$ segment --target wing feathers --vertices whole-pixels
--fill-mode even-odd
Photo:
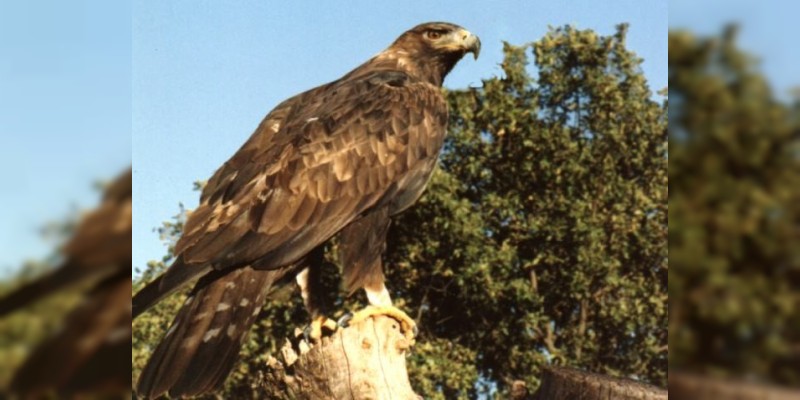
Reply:
[[[354,173],[354,161],[349,151],[347,154],[337,157],[332,161],[333,172],[338,182],[343,182],[349,180],[353,177]]]
[[[316,199],[310,196],[305,195],[302,202],[298,208],[296,213],[292,217],[292,218],[288,223],[288,228],[294,231],[296,231],[307,225],[309,218],[314,211],[317,204]]]
[[[266,207],[256,231],[268,235],[273,235],[285,229],[287,224],[294,215],[297,209],[302,204],[302,197],[288,193],[284,190],[278,189],[274,193]]]
[[[441,145],[446,118],[432,118],[430,112],[446,115],[446,104],[438,88],[409,78],[397,79],[397,71],[377,71],[354,80],[333,83],[300,95],[282,104],[265,119],[251,138],[212,178],[203,193],[204,202],[189,216],[184,234],[175,248],[183,256],[188,268],[212,262],[216,270],[245,265],[259,260],[259,268],[277,268],[294,260],[277,257],[267,260],[262,257],[267,254],[291,254],[297,258],[317,246],[378,202],[387,193],[397,194],[397,183],[425,180],[404,178],[407,174],[415,174],[418,161],[434,156]]]

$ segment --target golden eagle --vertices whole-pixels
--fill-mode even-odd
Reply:
[[[408,208],[420,197],[431,175],[444,140],[448,118],[447,105],[441,89],[444,77],[468,51],[477,58],[480,48],[479,38],[455,24],[437,22],[418,25],[400,36],[390,47],[336,81],[314,88],[282,102],[267,115],[247,142],[213,175],[202,192],[199,207],[190,214],[175,248],[176,259],[166,272],[139,292],[133,299],[133,318],[195,277],[200,278],[142,372],[138,385],[138,394],[151,399],[166,392],[175,397],[199,394],[218,388],[232,368],[242,342],[268,295],[276,286],[296,278],[312,320],[311,338],[319,338],[322,327],[333,323],[323,315],[313,290],[325,243],[337,234],[340,245],[344,285],[349,294],[363,287],[371,305],[353,316],[354,321],[376,314],[389,314],[401,320],[406,333],[414,331],[414,321],[391,304],[380,262],[391,217]]]

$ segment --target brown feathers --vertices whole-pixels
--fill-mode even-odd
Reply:
[[[287,99],[267,115],[244,145],[214,174],[202,192],[200,206],[188,217],[183,234],[175,247],[177,261],[156,284],[158,288],[147,287],[134,298],[135,314],[191,279],[204,276],[144,370],[139,387],[144,397],[154,397],[168,391],[174,396],[201,393],[217,387],[227,375],[248,325],[253,322],[246,309],[240,312],[237,303],[259,308],[264,299],[252,296],[263,289],[248,286],[244,280],[253,279],[264,288],[292,276],[308,254],[345,228],[346,262],[354,265],[346,267],[347,286],[354,289],[364,282],[383,281],[379,259],[390,217],[413,204],[422,192],[432,172],[446,132],[447,106],[441,91],[442,79],[465,52],[479,50],[479,40],[453,24],[435,23],[417,26],[401,36],[391,47],[338,80]],[[423,38],[427,29],[451,30],[450,42],[430,42]],[[460,40],[466,47],[455,46]]]
[[[234,270],[227,273],[213,273],[202,279],[186,300],[182,309],[149,360],[140,377],[138,388],[138,394],[147,398],[155,397],[167,391],[174,397],[198,394],[212,389],[224,379],[232,367],[244,336],[249,329],[269,290],[279,271],[256,271],[248,267]]]
[[[188,268],[193,264],[212,263],[216,269],[246,265],[256,260],[239,257],[255,253],[237,249],[245,235],[263,235],[261,255],[277,251],[287,242],[297,247],[294,237],[306,237],[300,256],[329,239],[331,230],[337,231],[376,203],[359,202],[366,194],[378,194],[377,200],[403,175],[418,173],[414,170],[417,161],[435,156],[442,144],[444,129],[431,114],[446,114],[446,105],[438,88],[398,71],[377,71],[356,80],[342,80],[302,94],[284,103],[281,108],[268,115],[248,142],[216,173],[204,190],[204,201],[188,219],[185,232],[176,246],[176,251],[183,256]],[[346,210],[348,215],[325,213],[309,223],[318,202],[337,204],[329,209]],[[262,268],[276,268],[282,265],[266,262]],[[359,207],[344,207],[341,203],[357,203]],[[280,125],[278,133],[271,129]],[[428,178],[420,176],[423,184]],[[329,226],[335,220],[337,227]],[[417,105],[410,110],[408,104]]]

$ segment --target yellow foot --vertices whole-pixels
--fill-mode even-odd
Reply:
[[[393,318],[400,322],[401,330],[409,341],[413,342],[417,332],[416,322],[403,311],[393,306],[374,306],[370,305],[355,313],[346,315],[339,320],[339,324],[344,327],[355,324],[377,315],[384,315]]]
[[[324,316],[318,316],[314,318],[310,324],[303,333],[307,342],[318,342],[322,337],[324,332],[332,333],[335,332],[338,327],[336,322]]]

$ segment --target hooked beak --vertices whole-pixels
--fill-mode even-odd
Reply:
[[[475,59],[477,59],[479,55],[481,46],[480,39],[475,35],[462,28],[450,33],[441,44],[442,47],[451,51],[460,52],[461,54],[472,53]]]
[[[474,59],[477,60],[479,56],[481,45],[480,39],[477,36],[466,30],[463,29],[457,32],[457,34],[460,38],[462,47],[465,51],[465,53],[473,53]]]

